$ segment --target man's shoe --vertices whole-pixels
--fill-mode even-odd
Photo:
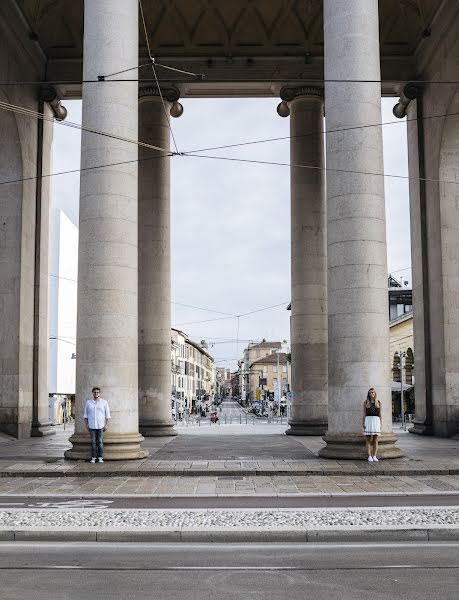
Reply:
[[[373,462],[373,457],[372,456],[368,456],[368,462]]]
[[[92,457],[90,461],[90,463],[95,463],[96,462],[96,458]]]
[[[378,458],[375,456],[373,456],[373,462],[379,462]]]
[[[103,463],[104,461],[102,457],[99,457],[98,460],[99,463]]]

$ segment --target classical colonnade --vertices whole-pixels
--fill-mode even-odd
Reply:
[[[325,87],[283,88],[280,114],[291,113],[291,163],[311,165],[318,169],[291,168],[292,236],[292,413],[289,434],[327,434],[323,456],[351,456],[362,452],[361,418],[362,404],[369,386],[375,386],[382,401],[384,430],[380,452],[387,456],[399,455],[391,429],[391,405],[388,348],[387,280],[384,195],[381,127],[364,127],[381,121],[378,11],[376,2],[348,2],[342,5],[326,0],[324,8],[325,57]],[[144,457],[141,435],[174,435],[170,403],[170,245],[169,130],[161,99],[154,88],[138,88],[137,82],[107,80],[83,85],[83,113],[77,342],[77,401],[76,430],[67,458],[86,458],[89,438],[83,428],[81,411],[91,386],[100,384],[109,398],[113,417],[107,444],[107,459]],[[138,27],[137,0],[103,0],[86,4],[84,36],[84,81],[97,81],[100,76],[129,69],[138,62]],[[342,130],[327,136],[327,178],[323,133],[324,97],[328,130]],[[137,146],[124,140],[138,140],[158,146],[166,153],[141,146],[137,163]],[[116,133],[120,140],[93,134],[91,129]],[[116,163],[103,169],[85,170],[93,165]],[[167,108],[177,99],[165,92]],[[124,79],[133,79],[131,71]]]
[[[324,85],[288,86],[281,88],[278,115],[290,117],[291,144],[292,386],[293,396],[288,435],[325,435],[324,457],[351,458],[363,456],[362,405],[369,387],[374,386],[382,403],[383,432],[380,441],[381,457],[400,456],[392,431],[382,135],[381,122],[381,87],[378,0],[324,0]],[[170,339],[170,152],[168,113],[180,116],[179,91],[171,87],[163,90],[164,104],[155,86],[139,84],[133,65],[139,64],[138,0],[85,1],[83,69],[83,118],[80,204],[76,389],[76,427],[67,458],[88,458],[90,445],[82,417],[84,403],[94,385],[100,385],[110,403],[113,420],[105,441],[107,460],[144,458],[143,436],[175,435],[171,414]],[[430,133],[420,132],[420,109],[432,109],[436,94],[426,85],[422,102],[402,97],[402,113],[409,115],[410,196],[414,274],[418,283],[413,292],[419,310],[415,316],[417,427],[419,433],[454,434],[459,418],[457,261],[459,232],[457,213],[457,121],[447,121],[446,138],[438,122],[425,122]],[[48,231],[46,223],[50,188],[52,123],[40,120],[31,145],[26,124],[8,113],[2,128],[9,143],[4,177],[14,182],[5,188],[5,217],[12,226],[2,269],[5,284],[2,291],[2,395],[0,399],[0,422],[15,436],[39,435],[52,433],[47,415],[46,365],[47,326]],[[9,95],[18,104],[34,106],[34,88],[24,88]],[[450,86],[441,98],[445,114],[458,103],[457,86]],[[440,64],[447,77],[453,63],[437,61],[426,76],[441,78],[436,69]],[[40,108],[50,116],[61,108],[43,97]],[[457,32],[447,43],[457,48]],[[439,174],[449,184],[437,185]],[[423,156],[430,147],[430,161]],[[34,75],[24,71],[24,80]]]

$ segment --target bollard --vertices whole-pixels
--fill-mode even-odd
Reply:
[[[240,413],[240,424],[242,424],[242,416]]]

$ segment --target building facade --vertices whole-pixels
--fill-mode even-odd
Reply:
[[[172,329],[171,342],[171,376],[173,415],[177,418],[186,413],[199,412],[200,409],[207,407],[212,403],[216,386],[214,360],[204,347],[191,340],[185,333],[179,330]]]
[[[269,397],[277,401],[288,393],[291,379],[291,364],[288,360],[288,354],[279,351],[267,354],[251,363],[250,368],[251,375],[250,380],[250,388],[249,397],[251,401],[259,399],[257,392],[262,392],[265,397]]]
[[[139,26],[138,0],[75,1],[69,11],[66,3],[52,0],[6,0],[0,3],[0,73],[3,83],[31,82],[1,87],[1,120],[2,180],[0,291],[0,427],[16,437],[50,434],[46,375],[48,371],[49,211],[53,119],[66,118],[60,99],[83,98],[76,380],[76,427],[67,458],[85,459],[91,444],[82,420],[84,401],[95,380],[111,397],[112,423],[106,442],[107,460],[145,458],[141,435],[172,435],[174,430],[170,404],[170,141],[168,117],[182,114],[179,97],[279,96],[278,115],[290,118],[291,158],[292,381],[294,388],[289,432],[299,435],[325,433],[321,457],[355,458],[364,456],[359,407],[371,380],[382,400],[384,429],[380,438],[381,457],[401,456],[391,427],[387,264],[381,116],[381,95],[399,96],[393,114],[407,116],[413,277],[413,311],[416,354],[416,414],[413,433],[454,436],[459,430],[459,293],[458,285],[459,225],[457,190],[459,162],[459,90],[457,78],[459,3],[452,1],[307,0],[300,4],[286,0],[223,3],[208,0],[200,12],[187,0],[159,0],[145,7],[145,30]],[[164,80],[160,95],[148,69],[132,70],[150,58],[147,49],[166,64],[205,75]],[[170,8],[175,18],[161,18]]]

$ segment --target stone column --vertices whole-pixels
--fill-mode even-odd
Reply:
[[[38,120],[36,205],[34,305],[33,381],[32,427],[31,432],[32,437],[40,437],[55,434],[55,428],[51,426],[49,415],[48,378],[49,314],[48,306],[49,284],[50,219],[51,215],[51,178],[48,176],[52,171],[53,123],[49,121]],[[56,109],[61,120],[65,119],[67,112],[60,104],[56,91],[52,88],[42,89],[38,111],[49,117],[57,117]],[[50,104],[51,98],[55,108]]]
[[[137,229],[138,191],[138,149],[136,144],[84,131],[82,135],[82,169],[113,163],[125,163],[81,172],[79,253],[76,386],[76,430],[71,439],[74,447],[65,453],[66,457],[80,459],[90,457],[89,435],[85,432],[82,414],[86,399],[91,396],[91,388],[96,385],[102,387],[102,395],[109,403],[112,417],[109,430],[105,438],[105,458],[115,460],[142,458],[149,453],[139,446],[143,438],[138,431],[138,233]],[[134,140],[138,139],[138,95],[137,72],[131,70],[116,76],[117,81],[97,81],[98,77],[129,69],[138,63],[138,0],[86,0],[84,23],[84,59],[83,78],[92,82],[83,84],[83,126]],[[130,82],[123,82],[118,79],[134,79]]]
[[[141,146],[139,153],[139,311],[139,428],[144,436],[176,436],[171,411],[171,276],[170,227],[170,156]],[[139,137],[141,141],[170,150],[170,137],[168,119],[157,88],[141,88],[139,96]],[[169,113],[173,102],[177,108],[179,93],[174,89],[163,89],[165,108]]]
[[[383,433],[380,437],[379,455],[386,458],[401,456],[401,451],[395,447],[396,438],[392,431],[390,372],[384,188],[382,138],[381,126],[367,127],[381,122],[381,98],[378,11],[378,0],[324,0],[325,106],[327,137],[327,218],[329,346],[329,427],[324,439],[328,445],[320,451],[320,456],[332,458],[365,458],[364,439],[362,428],[363,403],[369,388],[374,387],[382,404]]]
[[[306,87],[302,88],[282,88],[281,93],[282,102],[277,112],[282,115],[290,114],[290,153],[292,165],[298,164],[309,165],[318,169],[291,168],[291,259],[292,297],[291,335],[292,369],[291,385],[292,393],[292,410],[287,435],[322,435],[327,430],[327,379],[328,375],[327,336],[327,275],[325,178],[323,89]]]

